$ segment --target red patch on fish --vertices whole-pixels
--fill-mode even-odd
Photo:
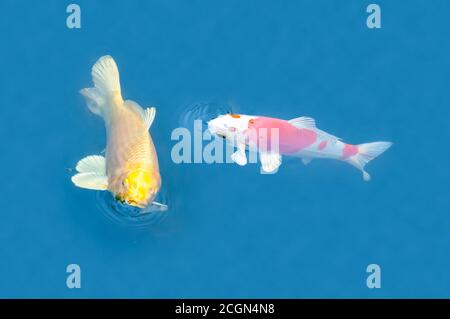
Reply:
[[[358,147],[354,145],[349,144],[345,144],[343,149],[342,158],[345,159],[357,154],[358,152]]]
[[[318,145],[318,149],[321,150],[323,150],[327,145],[327,141],[325,140],[319,143],[321,144]]]
[[[282,154],[290,154],[295,153],[313,144],[317,138],[317,134],[315,131],[308,129],[298,128],[289,123],[288,121],[274,118],[263,117],[259,117],[249,121],[247,135],[251,144],[255,145],[260,149],[265,149],[270,150],[272,143],[276,143],[275,139],[277,134],[272,129],[278,130],[279,148],[279,152]]]

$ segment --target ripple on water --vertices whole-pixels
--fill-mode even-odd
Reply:
[[[198,102],[184,106],[182,110],[180,110],[179,123],[181,127],[184,127],[189,129],[193,127],[194,120],[201,120],[204,124],[208,121],[213,119],[220,115],[228,113],[232,113],[232,106],[211,102]]]
[[[168,198],[167,190],[163,187],[160,191],[155,200],[168,206],[168,210],[164,211],[154,210],[151,208],[142,209],[124,204],[115,200],[113,196],[110,192],[97,192],[96,198],[97,204],[104,215],[112,222],[126,227],[138,229],[144,229],[149,228],[162,222],[172,210]],[[199,102],[183,107],[179,112],[179,125],[186,128],[191,129],[194,127],[194,120],[201,120],[204,125],[210,120],[220,115],[233,112],[232,107],[226,104],[222,104],[211,102]]]
[[[170,212],[170,204],[168,201],[168,197],[164,190],[161,189],[155,200],[168,206],[168,209],[164,211],[156,210],[151,207],[145,208],[143,209],[124,204],[114,199],[113,195],[109,192],[102,191],[97,193],[96,199],[99,207],[103,214],[112,222],[129,228],[144,229],[159,224],[165,219]]]

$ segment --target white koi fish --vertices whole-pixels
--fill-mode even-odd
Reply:
[[[339,138],[316,128],[315,120],[309,117],[300,117],[288,121],[269,117],[232,114],[225,114],[218,117],[208,122],[208,128],[211,133],[226,139],[230,143],[237,147],[237,151],[231,155],[232,160],[240,165],[247,165],[247,159],[245,151],[248,148],[258,150],[262,173],[275,173],[282,162],[282,155],[300,157],[305,165],[315,158],[327,158],[345,161],[362,171],[364,181],[370,181],[370,176],[364,169],[365,165],[370,161],[381,154],[391,146],[392,142],[377,142],[355,145],[345,143]],[[272,144],[278,146],[272,148]]]
[[[156,111],[154,107],[145,109],[141,108],[137,103],[130,100],[124,101],[121,95],[118,67],[112,57],[104,56],[99,59],[92,68],[92,76],[94,87],[82,89],[80,93],[84,96],[91,112],[102,117],[105,123],[107,136],[107,145],[104,157],[99,155],[88,156],[79,161],[76,167],[78,173],[72,177],[72,181],[77,187],[94,190],[106,190],[111,192],[117,200],[129,205],[141,208],[145,208],[151,205],[161,186],[157,154],[151,137],[148,131],[155,117]],[[153,206],[161,210],[168,209],[165,205],[153,202]]]

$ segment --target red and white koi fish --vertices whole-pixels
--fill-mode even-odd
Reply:
[[[248,148],[258,150],[262,173],[275,173],[282,162],[282,156],[292,156],[301,158],[305,165],[315,158],[327,158],[345,161],[362,171],[364,181],[370,181],[370,175],[363,169],[367,163],[381,154],[391,146],[392,142],[377,142],[354,145],[345,143],[339,138],[316,128],[315,120],[309,117],[301,117],[290,120],[285,120],[267,117],[234,114],[218,115],[218,117],[208,122],[208,128],[211,133],[226,139],[230,143],[237,147],[237,151],[231,155],[232,160],[240,165],[247,165],[247,159],[245,151]],[[263,136],[265,145],[261,148],[261,140]],[[278,147],[270,147],[274,145]]]
[[[95,64],[92,69],[92,77],[95,87],[82,89],[81,93],[85,98],[90,111],[103,118],[106,127],[107,137],[106,157],[99,155],[88,156],[79,161],[76,167],[78,173],[72,177],[72,181],[77,187],[94,190],[106,190],[111,192],[117,200],[132,206],[143,208],[152,207],[158,210],[166,210],[167,206],[153,201],[160,188],[161,184],[157,154],[151,137],[148,131],[155,117],[156,111],[155,107],[144,109],[135,102],[122,99],[118,67],[111,56],[103,56]]]

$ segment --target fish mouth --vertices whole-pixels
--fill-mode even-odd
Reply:
[[[120,202],[121,204],[139,208],[145,208],[147,205],[142,202],[136,200],[132,198],[128,198],[122,194],[116,194],[114,197],[114,198],[116,202]]]
[[[210,122],[208,122],[208,131],[213,135],[215,135],[224,139],[226,138],[226,136],[220,128],[215,127],[211,125],[210,126]]]

